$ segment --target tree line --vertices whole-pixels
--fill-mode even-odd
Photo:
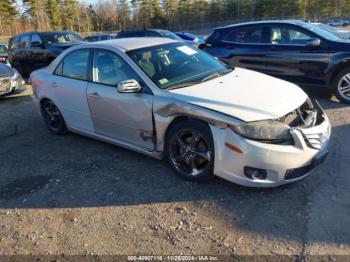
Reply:
[[[25,31],[66,30],[78,32],[116,31],[134,28],[168,28],[176,30],[184,29],[189,30],[212,25],[214,23],[220,24],[229,21],[239,21],[265,19],[290,18],[309,20],[316,20],[328,18],[350,17],[350,0],[100,0],[95,4],[91,5],[75,0],[20,0],[24,3],[19,4],[18,0],[0,0],[0,35],[11,35]]]

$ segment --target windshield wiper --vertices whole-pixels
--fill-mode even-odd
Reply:
[[[207,76],[200,80],[202,81],[199,82],[203,82],[208,81],[212,79],[218,78],[218,77],[222,76],[222,74],[218,72],[215,72]]]
[[[166,88],[169,90],[177,89],[186,87],[191,86],[199,83],[197,82],[185,82],[187,83],[183,83],[171,86],[172,87]]]

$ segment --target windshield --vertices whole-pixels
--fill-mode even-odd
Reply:
[[[6,53],[8,51],[6,46],[5,45],[1,45],[0,43],[0,53]]]
[[[312,24],[304,24],[303,27],[322,37],[332,41],[337,41],[341,40],[338,36],[316,25]]]
[[[182,40],[180,37],[173,33],[169,31],[156,31],[163,37],[169,38],[175,40],[179,40],[183,41]]]
[[[62,32],[58,32],[56,33],[51,33],[42,35],[43,41],[44,39],[45,44],[49,45],[54,44],[79,43],[83,41],[78,35],[72,33]]]
[[[184,87],[187,85],[191,85],[215,78],[232,71],[232,69],[228,69],[225,65],[213,57],[202,51],[185,45],[181,43],[175,43],[173,44],[167,44],[138,49],[127,52],[129,56],[145,73],[159,88],[166,89],[170,89]]]

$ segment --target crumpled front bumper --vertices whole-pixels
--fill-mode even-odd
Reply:
[[[0,96],[5,95],[7,95],[13,93],[17,93],[21,92],[25,90],[25,82],[21,75],[18,73],[14,76],[16,77],[4,77],[0,78]]]
[[[331,126],[327,116],[319,106],[319,113],[321,118],[316,126],[308,128],[296,128],[291,131],[294,141],[294,145],[280,145],[264,143],[246,139],[232,131],[231,128],[219,128],[211,126],[214,139],[215,153],[214,174],[232,182],[242,185],[252,187],[274,187],[300,180],[309,175],[314,168],[323,162],[328,153],[328,149],[331,132]],[[266,179],[261,179],[249,178],[245,172],[245,167],[252,168],[266,171]],[[241,153],[235,151],[224,145],[228,143],[240,149]]]

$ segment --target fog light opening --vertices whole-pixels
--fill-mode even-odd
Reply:
[[[265,180],[267,177],[267,171],[265,169],[261,169],[252,167],[245,166],[247,167],[244,167],[244,172],[245,176],[253,180]]]

